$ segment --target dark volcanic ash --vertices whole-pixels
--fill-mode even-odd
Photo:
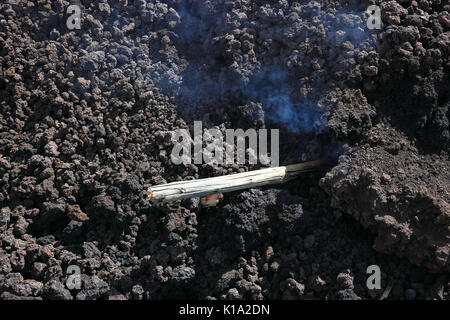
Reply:
[[[82,29],[69,30],[66,25],[68,1],[5,1],[0,3],[0,299],[158,299],[191,298],[206,299],[375,299],[382,293],[366,289],[367,266],[378,265],[382,271],[383,288],[394,280],[390,299],[448,299],[449,243],[449,63],[450,5],[448,1],[321,1],[206,1],[80,1]],[[312,173],[277,189],[252,190],[228,195],[217,208],[201,209],[195,199],[167,205],[152,205],[141,197],[146,185],[234,173],[255,168],[251,166],[175,165],[170,162],[172,130],[191,127],[194,120],[202,120],[205,128],[281,128],[281,160],[286,162],[325,157],[335,160],[328,172]],[[367,7],[375,3],[381,7],[383,29],[367,31]],[[81,272],[81,287],[75,290],[67,284],[73,267]]]

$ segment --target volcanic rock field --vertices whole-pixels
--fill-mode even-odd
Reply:
[[[43,300],[278,299],[381,299],[450,299],[450,59],[450,0],[324,0],[320,1],[200,0],[80,0],[5,0],[0,5],[0,300]],[[169,203],[152,203],[143,196],[150,185],[225,175],[259,169],[262,165],[173,164],[170,156],[175,143],[170,136],[175,129],[192,129],[195,121],[202,121],[203,128],[234,129],[280,129],[280,165],[323,159],[326,164],[314,172],[306,173],[285,184],[228,193],[216,207],[202,208],[198,198]],[[367,288],[367,267],[375,265],[381,269],[381,289]],[[69,5],[81,8],[81,29],[67,27]],[[371,4],[381,8],[381,29],[368,28]],[[79,271],[80,285],[73,287],[73,270]]]

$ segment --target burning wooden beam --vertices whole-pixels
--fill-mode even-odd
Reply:
[[[195,180],[179,181],[161,185],[151,186],[147,192],[148,198],[152,203],[163,202],[170,202],[190,198],[201,197],[203,202],[208,206],[215,205],[221,198],[220,194],[245,189],[283,183],[302,173],[311,171],[317,168],[322,164],[321,160],[314,161],[258,170],[241,173]]]

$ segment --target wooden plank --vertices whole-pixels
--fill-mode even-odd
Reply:
[[[246,189],[275,184],[280,184],[285,182],[304,172],[312,171],[322,164],[321,160],[308,162],[272,168],[268,168],[241,173],[201,179],[184,181],[178,181],[161,185],[151,186],[148,190],[148,199],[153,202],[167,202],[180,200],[189,198],[202,197],[213,194],[218,194]]]

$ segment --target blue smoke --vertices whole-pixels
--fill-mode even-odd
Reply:
[[[215,106],[225,104],[240,105],[254,103],[261,104],[268,124],[284,127],[294,133],[319,133],[325,128],[327,121],[320,101],[328,90],[326,77],[331,73],[340,79],[345,77],[346,70],[342,56],[344,52],[348,56],[351,49],[370,47],[371,38],[365,27],[365,22],[361,17],[364,5],[345,4],[340,8],[329,8],[325,3],[322,14],[317,15],[314,10],[306,10],[302,18],[308,27],[303,31],[289,24],[270,24],[256,36],[262,39],[269,38],[275,42],[283,42],[285,37],[292,35],[292,40],[301,43],[309,42],[314,46],[318,45],[324,52],[320,54],[301,50],[293,57],[301,62],[295,69],[287,70],[285,53],[280,52],[280,59],[273,61],[260,59],[262,66],[256,64],[241,66],[234,68],[222,68],[233,61],[231,56],[223,56],[214,53],[224,51],[222,47],[215,47],[205,39],[221,36],[231,33],[232,25],[226,23],[225,15],[228,11],[222,8],[217,1],[208,2],[184,0],[168,1],[180,17],[180,22],[174,30],[177,35],[173,40],[177,45],[178,52],[182,54],[188,63],[177,70],[177,77],[165,87],[179,97],[183,104],[182,109],[194,109],[198,106]],[[336,64],[324,65],[325,72],[315,74],[309,70],[307,65],[315,57],[324,61],[324,56],[336,58]],[[300,83],[299,78],[307,79],[307,83]],[[308,94],[299,93],[304,89]],[[326,30],[323,34],[322,24]]]
[[[322,117],[318,108],[317,104],[311,101],[307,100],[300,103],[293,103],[287,94],[271,95],[267,100],[267,104],[271,106],[266,112],[266,120],[270,122],[283,124],[289,131],[296,133],[318,133],[322,131],[326,124],[326,119]]]
[[[251,78],[249,84],[241,89],[247,100],[261,102],[265,115],[265,121],[277,125],[281,125],[293,133],[319,133],[325,128],[327,121],[318,103],[321,97],[321,88],[315,88],[316,97],[301,97],[293,99],[292,85],[293,79],[289,78],[289,73],[278,66],[271,66],[257,72],[255,76]]]

